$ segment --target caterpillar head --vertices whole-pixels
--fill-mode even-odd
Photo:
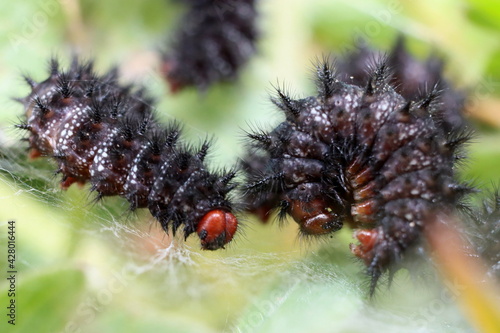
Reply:
[[[231,213],[220,209],[216,209],[208,212],[199,222],[196,230],[201,242],[202,248],[206,250],[214,250],[225,247],[223,246],[231,241],[237,229],[237,225],[238,223],[236,217]]]

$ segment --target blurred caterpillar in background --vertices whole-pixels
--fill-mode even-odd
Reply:
[[[483,207],[471,211],[469,215],[471,221],[467,225],[470,236],[471,243],[474,247],[474,249],[484,260],[488,267],[488,275],[500,281],[500,195],[498,189],[486,200],[484,200]]]
[[[237,229],[237,220],[234,214],[234,204],[230,198],[230,193],[236,185],[232,181],[235,175],[235,170],[217,173],[210,172],[203,161],[211,144],[206,140],[197,151],[179,143],[180,129],[178,123],[163,127],[156,122],[151,99],[142,91],[118,84],[116,69],[104,75],[97,75],[94,71],[92,62],[81,62],[74,57],[69,70],[60,71],[58,62],[53,59],[50,66],[50,76],[40,83],[25,77],[32,90],[26,98],[20,99],[25,108],[26,121],[16,126],[27,131],[31,158],[43,156],[54,158],[58,165],[57,173],[63,174],[61,185],[64,190],[75,182],[81,184],[91,182],[91,190],[97,192],[97,199],[107,196],[119,195],[127,199],[131,210],[147,207],[165,231],[172,230],[174,234],[182,224],[185,238],[195,232],[200,236],[202,249],[214,250],[225,246],[233,237]]]
[[[443,60],[436,56],[430,56],[423,62],[416,59],[407,51],[404,37],[399,36],[392,49],[387,56],[387,65],[391,70],[390,82],[396,91],[405,98],[413,100],[419,99],[424,91],[436,86],[440,93],[439,101],[442,105],[441,117],[440,121],[445,131],[449,131],[466,126],[467,122],[464,114],[465,94],[454,88],[450,82],[443,77]],[[381,53],[369,48],[366,44],[360,44],[352,54],[341,59],[337,65],[338,74],[347,82],[361,86],[369,79],[370,74],[367,70],[367,65],[382,57]]]
[[[241,68],[255,52],[255,42],[257,38],[255,0],[185,0],[190,7],[188,11],[180,21],[180,25],[167,52],[163,54],[162,71],[170,86],[172,93],[192,85],[200,90],[205,90],[214,83],[236,79]]]
[[[246,194],[247,210],[267,219],[272,208],[278,208],[280,218],[290,215],[298,224],[302,235],[325,235],[339,230],[346,224],[355,229],[354,235],[359,243],[351,246],[351,251],[366,263],[371,280],[370,293],[374,292],[379,277],[387,270],[392,275],[410,247],[418,245],[427,222],[437,211],[451,214],[462,205],[462,197],[472,191],[471,185],[459,182],[456,176],[457,161],[463,158],[461,148],[473,134],[462,122],[459,126],[447,123],[448,115],[462,114],[462,101],[442,101],[443,94],[436,85],[422,97],[416,97],[413,86],[406,90],[404,65],[415,60],[395,61],[398,57],[381,57],[371,69],[363,59],[365,73],[359,79],[356,66],[340,65],[338,74],[327,59],[316,65],[318,95],[295,100],[278,87],[273,103],[285,114],[285,120],[270,131],[258,131],[247,134],[250,140],[247,156],[242,163],[247,175]],[[430,74],[425,72],[428,68],[422,67],[425,80]],[[397,46],[394,53],[400,55],[401,49]],[[348,80],[361,83],[350,84]]]

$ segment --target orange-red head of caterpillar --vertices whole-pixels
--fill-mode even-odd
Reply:
[[[214,250],[225,247],[223,246],[231,241],[237,229],[238,223],[236,218],[232,213],[217,209],[208,212],[199,222],[197,228],[197,233],[201,241],[201,245],[204,250]]]

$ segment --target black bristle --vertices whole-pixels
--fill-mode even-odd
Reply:
[[[469,128],[462,128],[460,129],[456,129],[448,133],[447,136],[445,146],[452,151],[454,151],[466,144],[471,142],[475,135],[475,131],[473,129]]]
[[[61,73],[58,78],[57,85],[59,91],[64,98],[69,98],[71,95],[73,91],[72,90],[71,81],[70,83],[69,75],[66,73]]]
[[[317,80],[316,81],[319,95],[325,98],[329,98],[333,93],[335,88],[334,88],[336,81],[335,72],[334,67],[329,60],[330,59],[324,58],[316,67]]]
[[[277,173],[270,175],[259,179],[259,180],[253,182],[246,185],[245,188],[250,191],[260,191],[265,188],[269,188],[274,186],[273,185],[277,182],[279,183],[283,181],[283,173]]]
[[[91,78],[87,83],[85,89],[84,96],[89,98],[93,96],[97,85],[97,81],[96,78]]]
[[[277,94],[277,98],[273,98],[271,99],[273,103],[286,113],[293,117],[298,117],[300,114],[300,110],[297,106],[297,102],[290,97],[285,93],[282,90],[279,86],[275,89]]]
[[[440,97],[441,91],[439,88],[439,83],[436,83],[433,87],[431,91],[419,102],[418,101],[418,106],[424,109],[429,109],[433,103],[435,103],[438,98]]]
[[[115,119],[117,118],[121,108],[125,106],[123,104],[121,98],[114,96],[113,96],[109,106],[110,110],[110,114],[111,118]]]
[[[50,110],[47,105],[43,102],[42,101],[39,97],[35,95],[35,96],[33,99],[33,101],[38,110],[40,110],[42,114],[47,114]]]
[[[388,84],[388,80],[391,74],[390,70],[387,63],[387,59],[384,58],[378,62],[373,72],[370,76],[368,82],[365,87],[365,92],[367,95],[371,95],[384,87]]]
[[[32,89],[36,87],[37,84],[36,81],[34,81],[31,77],[27,75],[23,75],[23,78],[24,80]]]
[[[175,123],[168,129],[168,133],[166,137],[165,144],[169,147],[174,147],[178,141],[180,137],[181,130],[179,125],[176,123]]]
[[[281,200],[279,203],[278,210],[278,221],[281,223],[287,219],[285,218],[287,218],[290,205],[290,203],[289,202],[285,200]]]
[[[22,123],[14,125],[15,127],[23,130],[28,130],[29,132],[32,128],[32,126],[27,124],[27,122],[22,122]]]
[[[197,153],[196,154],[197,157],[202,161],[204,161],[210,147],[210,142],[209,140],[205,140],[202,144]]]
[[[51,58],[49,64],[49,72],[51,76],[55,76],[59,74],[59,61],[54,57],[55,58]]]
[[[263,146],[263,147],[267,147],[271,146],[272,142],[272,140],[271,136],[266,133],[247,133],[247,136],[252,140],[257,142]]]
[[[93,122],[93,123],[97,124],[102,122],[103,116],[103,109],[101,103],[97,100],[92,98],[91,102],[89,115]]]
[[[236,171],[234,170],[232,170],[226,173],[220,178],[220,182],[223,184],[229,184],[230,181],[236,177]]]
[[[137,136],[137,131],[136,124],[135,124],[129,120],[125,120],[121,129],[121,134],[124,140],[130,142]]]

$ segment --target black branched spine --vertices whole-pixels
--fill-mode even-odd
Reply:
[[[323,60],[317,67],[318,96],[294,100],[278,89],[274,102],[284,113],[286,120],[269,133],[259,132],[249,134],[249,152],[242,164],[247,175],[246,196],[248,210],[266,219],[273,208],[280,209],[279,216],[289,215],[297,222],[303,235],[321,235],[337,231],[345,224],[357,229],[354,234],[359,243],[351,246],[352,252],[366,263],[372,280],[371,289],[372,293],[380,275],[402,259],[409,248],[418,244],[429,217],[436,211],[452,213],[470,188],[458,182],[455,175],[456,155],[471,136],[465,127],[449,132],[445,130],[438,115],[445,112],[460,113],[460,109],[444,110],[448,105],[439,101],[443,97],[436,89],[418,100],[408,99],[400,95],[394,88],[390,58],[382,58],[365,78],[362,86],[346,83],[342,78],[344,73],[336,74],[331,64]]]
[[[188,11],[180,21],[180,25],[169,48],[163,56],[162,70],[173,92],[189,86],[193,86],[201,90],[207,89],[211,84],[235,79],[243,66],[255,51],[255,42],[257,37],[255,0],[192,0],[186,1],[190,7]]]
[[[90,182],[92,191],[97,192],[97,198],[118,195],[128,199],[131,209],[148,208],[166,231],[171,230],[175,233],[182,225],[185,238],[195,231],[200,236],[202,248],[212,250],[222,247],[231,240],[238,227],[230,192],[235,186],[232,180],[236,174],[232,171],[215,173],[208,170],[204,160],[210,145],[209,141],[204,142],[199,150],[195,150],[179,143],[180,127],[176,122],[164,127],[156,121],[152,105],[153,101],[142,91],[118,84],[115,70],[101,76],[94,72],[92,62],[82,62],[74,58],[68,71],[61,72],[57,60],[51,59],[50,77],[40,83],[26,79],[33,91],[22,101],[26,110],[26,121],[16,127],[29,132],[30,157],[43,156],[54,157],[58,165],[58,172],[63,176],[61,186],[65,189],[75,182],[82,184]]]

